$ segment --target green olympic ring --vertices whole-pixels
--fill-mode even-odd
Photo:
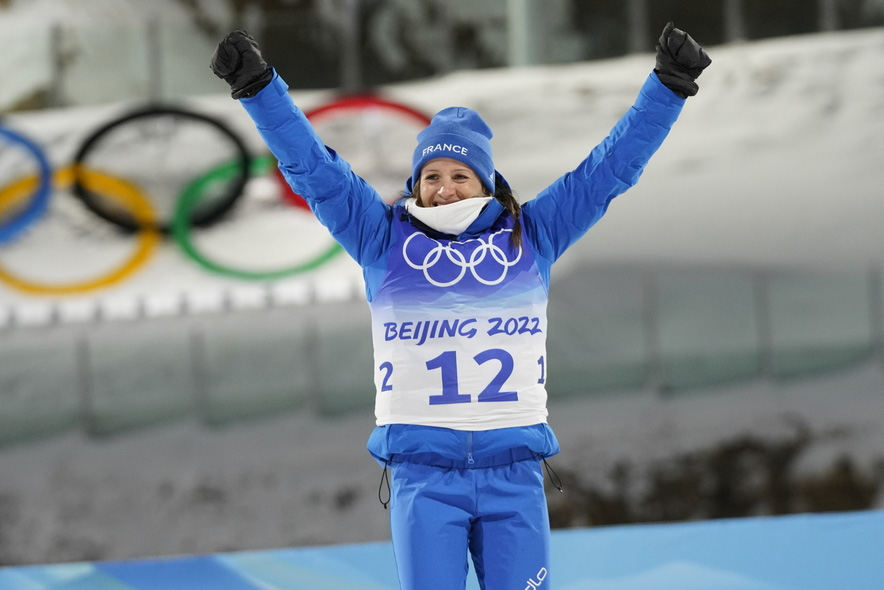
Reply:
[[[204,196],[210,191],[206,190],[214,183],[228,181],[238,173],[240,166],[240,161],[234,161],[223,165],[194,180],[184,189],[179,197],[172,221],[171,230],[172,235],[188,256],[205,269],[221,275],[233,278],[258,281],[278,279],[313,270],[330,260],[344,250],[337,242],[314,258],[294,266],[274,270],[260,271],[253,271],[236,268],[212,260],[197,250],[192,239],[192,231],[189,221],[192,212]],[[269,155],[252,159],[252,174],[259,175],[264,174],[276,164],[276,160]]]

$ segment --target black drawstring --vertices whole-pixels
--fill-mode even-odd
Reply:
[[[387,509],[389,503],[391,498],[391,492],[389,479],[387,470],[389,462],[385,461],[382,473],[382,477],[379,485],[378,492],[378,498],[384,509]],[[385,483],[387,490],[387,498],[385,501],[383,498],[382,493]]]
[[[559,492],[563,493],[563,489],[561,479],[551,467],[545,458],[541,458],[545,467],[551,482],[556,488]]]

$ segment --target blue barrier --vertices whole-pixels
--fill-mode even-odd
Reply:
[[[884,587],[884,511],[763,517],[670,524],[651,524],[553,531],[551,576],[533,590],[623,590],[639,588],[643,590],[879,590]],[[80,563],[0,568],[0,587],[4,590],[189,590],[395,590],[398,586],[390,543],[365,544],[271,550],[111,562]],[[479,588],[472,573],[466,586],[471,590]]]

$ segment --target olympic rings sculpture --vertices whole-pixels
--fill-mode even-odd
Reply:
[[[104,275],[75,283],[53,284],[35,282],[15,275],[0,265],[0,280],[26,293],[41,295],[70,295],[84,293],[116,284],[129,277],[149,260],[158,246],[161,237],[158,232],[146,228],[138,232],[136,245],[130,257],[123,264]],[[123,180],[111,177],[95,171],[85,170],[76,171],[74,166],[69,166],[56,172],[52,178],[54,187],[61,189],[72,187],[76,176],[92,190],[96,190],[120,204],[148,228],[155,220],[150,200],[135,186]],[[25,195],[38,181],[33,175],[21,179],[0,190],[0,214]]]
[[[43,151],[32,141],[20,134],[0,126],[0,139],[4,139],[24,149],[36,162],[39,169],[39,176],[30,196],[28,205],[0,226],[0,244],[9,243],[19,236],[30,224],[38,220],[47,210],[52,187],[52,173],[50,165]]]
[[[441,242],[418,232],[411,234],[404,242],[402,251],[405,262],[412,268],[422,271],[426,280],[431,284],[438,287],[450,287],[460,282],[469,270],[475,280],[485,285],[498,285],[507,277],[509,267],[518,263],[522,255],[521,247],[513,260],[509,260],[504,249],[494,243],[495,237],[508,233],[512,233],[512,229],[503,229],[489,236],[487,242],[480,238],[471,239],[461,242]],[[432,277],[430,272],[442,259],[443,253],[448,262],[459,270],[454,278],[448,281]],[[484,278],[477,270],[478,265],[482,263],[489,254],[491,258],[500,265],[500,274],[495,278]],[[414,262],[409,255],[409,246],[415,238],[433,245],[423,255],[422,262]],[[464,254],[469,251],[468,257]],[[412,250],[418,250],[413,246]]]
[[[275,178],[283,201],[309,209],[301,197],[293,192],[282,176],[272,156],[252,157],[236,132],[215,117],[173,106],[154,105],[130,111],[101,125],[82,140],[70,164],[54,172],[44,152],[37,143],[0,125],[0,142],[11,142],[17,156],[23,155],[35,163],[26,167],[38,172],[14,179],[0,188],[0,247],[16,240],[32,225],[46,214],[53,191],[70,191],[91,213],[133,235],[134,246],[124,263],[100,275],[73,282],[36,281],[12,272],[0,261],[0,281],[24,293],[35,295],[77,295],[118,284],[146,265],[166,237],[173,239],[185,255],[207,271],[240,280],[270,281],[316,269],[341,253],[343,249],[329,237],[330,245],[320,250],[312,259],[283,268],[264,270],[238,268],[212,259],[196,247],[193,230],[206,227],[222,219],[234,206],[251,177],[270,174]],[[136,125],[164,117],[169,120],[207,126],[227,144],[231,159],[186,184],[176,196],[171,216],[163,219],[147,191],[118,171],[111,171],[101,164],[102,153],[113,155],[114,143],[108,148],[104,143],[110,134],[127,125]],[[369,114],[379,111],[415,126],[415,133],[431,122],[428,116],[408,106],[372,95],[340,97],[304,113],[313,122],[347,114]],[[16,161],[10,169],[21,170]]]

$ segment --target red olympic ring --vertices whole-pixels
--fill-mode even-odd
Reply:
[[[343,112],[360,111],[371,109],[383,109],[396,113],[414,121],[424,127],[431,123],[431,118],[425,114],[409,106],[371,95],[355,95],[341,97],[331,102],[303,112],[310,123],[315,123]],[[309,206],[303,197],[292,190],[281,171],[276,167],[273,174],[279,185],[283,200],[293,206],[309,210]]]

